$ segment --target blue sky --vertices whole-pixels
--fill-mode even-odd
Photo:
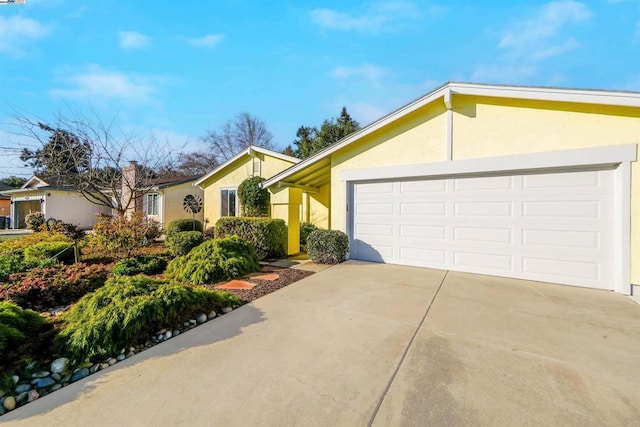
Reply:
[[[67,109],[90,110],[141,136],[149,135],[194,149],[202,148],[197,139],[244,110],[264,120],[280,148],[292,142],[299,125],[319,125],[324,118],[336,117],[343,104],[363,126],[448,81],[627,90],[640,90],[640,0],[490,2],[399,0],[365,1],[251,1],[247,0],[133,1],[27,0],[26,5],[0,6],[0,147],[20,147],[26,142],[10,134],[13,110],[48,119]],[[0,148],[0,176],[29,173],[9,150]]]

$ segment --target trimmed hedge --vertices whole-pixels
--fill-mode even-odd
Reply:
[[[74,250],[73,245],[68,242],[62,241],[52,241],[50,242],[42,242],[27,247],[24,251],[24,258],[26,263],[44,261],[54,257],[64,263],[71,263],[74,259]]]
[[[103,360],[108,357],[119,353],[122,349],[145,342],[149,336],[162,328],[177,327],[200,312],[208,313],[213,310],[218,311],[225,307],[239,305],[240,301],[229,293],[189,286],[165,280],[157,280],[141,275],[132,277],[120,276],[108,280],[105,286],[83,298],[67,312],[60,316],[63,322],[57,341],[57,346],[60,352],[76,362]]]
[[[50,353],[54,332],[51,324],[38,314],[30,310],[26,310],[11,302],[5,301],[0,303],[0,352],[2,356],[0,362],[0,377],[12,374],[23,367],[24,361],[37,359]]]
[[[337,264],[343,262],[346,258],[349,246],[348,238],[346,234],[337,230],[317,230],[310,233],[307,239],[307,251],[313,262],[324,264]]]
[[[252,272],[260,270],[259,260],[252,244],[235,235],[228,238],[208,240],[195,248],[186,255],[178,257],[170,262],[165,273],[168,277],[187,282],[198,284],[215,283],[221,281],[239,277]]]
[[[204,234],[199,231],[184,231],[171,234],[165,241],[165,243],[172,255],[177,256],[185,255],[204,241]]]
[[[173,234],[181,232],[192,231],[196,231],[203,232],[203,224],[198,220],[186,218],[178,219],[171,222],[168,224],[166,232],[166,238],[168,238]]]
[[[145,274],[149,275],[162,273],[167,266],[167,262],[165,259],[149,255],[139,255],[132,258],[129,258],[118,261],[114,266],[112,272],[114,275],[129,276],[133,276],[139,274]]]
[[[216,223],[216,237],[224,237],[236,235],[250,242],[254,245],[256,252],[261,260],[268,258],[279,258],[285,256],[287,252],[287,243],[288,233],[287,228],[283,220],[277,219],[240,217],[222,217]]]
[[[259,186],[266,179],[259,176],[254,176],[245,179],[239,186],[237,191],[243,216],[252,217],[267,217],[269,209],[270,195],[267,189],[263,189]]]

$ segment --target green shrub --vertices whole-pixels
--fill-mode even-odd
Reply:
[[[211,239],[215,238],[215,228],[214,226],[210,226],[205,229],[203,233],[205,239]]]
[[[306,247],[307,241],[307,239],[310,233],[318,229],[318,227],[311,223],[305,222],[304,222],[300,224],[300,243],[301,247]]]
[[[23,256],[19,253],[10,253],[5,255],[0,256],[0,282],[7,280],[9,278],[10,274],[25,271],[27,267],[24,263]]]
[[[222,238],[228,236],[236,235],[250,242],[254,245],[256,252],[261,260],[268,258],[279,258],[286,255],[287,249],[287,229],[283,220],[279,219],[237,217],[236,217],[223,217],[218,220],[216,224],[216,237]]]
[[[11,302],[3,301],[0,305],[0,352],[2,356],[0,362],[0,376],[11,374],[20,369],[23,362],[28,359],[36,359],[49,353],[53,338],[53,330],[51,325],[42,317],[33,311],[24,309]]]
[[[65,241],[55,241],[51,242],[41,242],[28,247],[24,251],[24,258],[26,262],[34,262],[45,261],[54,257],[61,262],[66,263],[71,263],[74,259],[74,251],[73,244]]]
[[[8,283],[0,284],[0,300],[10,299],[22,307],[42,311],[54,307],[73,303],[86,294],[104,285],[108,275],[106,267],[100,264],[90,265],[79,263],[68,266],[60,265],[51,267],[39,268],[34,268],[25,273],[19,273],[10,275]]]
[[[184,231],[182,232],[177,232],[172,234],[165,240],[165,244],[169,249],[172,255],[177,256],[185,255],[194,248],[203,242],[204,234],[198,231]]]
[[[39,231],[45,223],[45,219],[44,215],[40,212],[36,212],[25,215],[25,222],[27,229],[34,231]]]
[[[159,257],[148,255],[139,255],[132,258],[129,258],[118,261],[114,266],[112,272],[114,275],[129,276],[133,276],[139,274],[145,274],[149,275],[162,273],[167,265],[167,261],[164,259]]]
[[[176,233],[188,231],[196,231],[203,232],[203,224],[198,220],[186,218],[178,219],[171,222],[168,224],[166,232],[166,238],[170,238],[171,235]]]
[[[165,274],[169,277],[196,284],[214,283],[220,281],[239,277],[249,273],[260,270],[259,261],[252,244],[235,235],[228,238],[208,240],[203,243],[184,256],[177,257],[169,263]]]
[[[202,312],[207,313],[213,310],[219,311],[223,307],[239,304],[239,300],[228,293],[198,288],[164,280],[155,280],[141,275],[133,277],[120,276],[110,279],[105,286],[81,299],[72,309],[62,315],[63,325],[57,341],[58,348],[76,362],[91,360],[99,360],[118,353],[124,348],[144,342],[156,331],[162,328],[178,327],[186,320]]]
[[[263,189],[259,186],[265,179],[259,176],[254,176],[246,179],[238,186],[238,195],[243,216],[254,217],[265,217],[268,215],[270,195],[267,189]]]
[[[346,234],[337,230],[320,230],[320,229],[310,233],[307,239],[307,251],[313,262],[324,264],[337,264],[344,261],[349,247],[349,242]]]

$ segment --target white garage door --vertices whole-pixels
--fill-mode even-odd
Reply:
[[[352,189],[352,236],[351,257],[357,259],[479,273],[606,289],[614,289],[614,172],[609,170],[555,173],[537,173],[502,176],[466,177],[355,183]]]

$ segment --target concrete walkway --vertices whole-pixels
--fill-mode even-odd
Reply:
[[[607,292],[474,275],[388,265],[349,262],[325,270],[57,392],[1,417],[0,424],[8,425],[248,426],[483,425],[631,425],[640,421],[640,307],[626,297]]]

